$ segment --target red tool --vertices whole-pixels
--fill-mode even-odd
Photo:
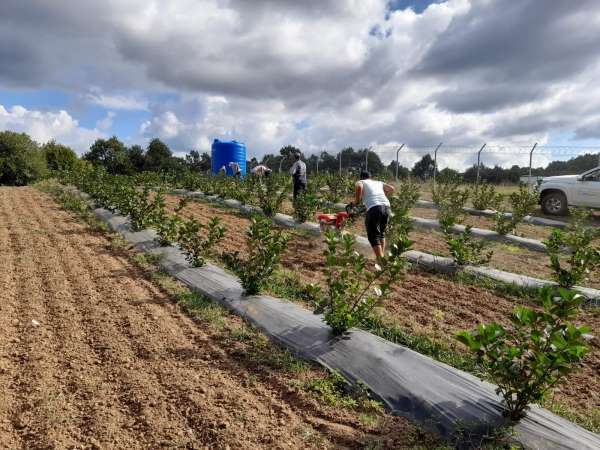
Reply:
[[[341,230],[348,219],[352,219],[360,213],[360,209],[352,204],[348,204],[345,211],[333,214],[329,213],[321,213],[316,216],[318,222],[321,230],[323,232],[333,229]]]

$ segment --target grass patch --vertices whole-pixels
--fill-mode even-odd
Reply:
[[[584,428],[596,433],[600,433],[600,410],[596,408],[591,408],[584,414],[551,399],[549,399],[543,406],[543,407],[568,420],[579,425]]]
[[[523,249],[515,245],[506,244],[502,244],[498,247],[502,250],[510,254],[521,254],[523,253]]]
[[[480,276],[462,271],[451,274],[435,274],[441,277],[459,284],[477,287],[485,289],[499,295],[515,297],[525,300],[529,303],[534,304],[539,304],[539,288],[518,286],[512,283],[507,283],[486,277]]]
[[[364,411],[379,412],[383,411],[383,405],[371,398],[368,390],[360,383],[352,387],[338,371],[331,370],[326,377],[309,380],[299,384],[299,387],[324,403],[336,407],[341,407]]]
[[[102,232],[108,232],[109,230],[106,224],[95,217],[88,203],[75,191],[67,188],[54,179],[48,179],[39,182],[34,185],[35,188],[52,196],[64,209],[74,213],[86,223],[93,231]]]

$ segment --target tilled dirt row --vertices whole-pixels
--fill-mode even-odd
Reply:
[[[376,437],[387,447],[412,446],[431,439],[400,418],[387,419],[381,428],[363,425],[356,413],[323,406],[290,389],[290,376],[276,373],[254,377],[243,363],[226,351],[219,337],[183,314],[168,295],[145,277],[143,272],[124,255],[115,252],[105,235],[92,232],[56,205],[48,196],[30,188],[1,188],[0,197],[0,381],[0,447],[14,449],[95,448],[359,448]]]
[[[384,314],[395,322],[411,330],[460,349],[452,337],[457,331],[474,328],[478,323],[495,321],[508,324],[508,316],[515,306],[524,302],[519,298],[495,294],[485,289],[456,283],[427,272],[414,271],[407,274],[384,304]],[[593,413],[600,408],[600,337],[592,341],[593,349],[582,372],[572,375],[569,381],[555,397],[568,406]],[[305,282],[324,282],[324,268],[323,247],[321,240],[298,232],[287,230],[293,237],[282,259],[282,266],[297,275]],[[195,217],[205,223],[210,216],[219,216],[228,230],[224,241],[218,245],[218,252],[245,251],[245,231],[249,223],[248,219],[229,210],[198,201],[193,201],[185,208],[184,214]],[[588,309],[581,314],[580,321],[592,327],[594,335],[600,330],[600,312],[596,309]],[[170,195],[168,202],[171,207],[177,204],[178,198]]]

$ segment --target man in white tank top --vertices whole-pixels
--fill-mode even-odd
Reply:
[[[383,182],[371,179],[369,172],[363,171],[360,176],[360,181],[357,182],[355,188],[355,204],[363,203],[367,210],[365,224],[368,239],[371,245],[377,259],[383,258],[385,249],[385,232],[391,211],[390,210],[390,203],[387,197],[394,192],[394,187]]]

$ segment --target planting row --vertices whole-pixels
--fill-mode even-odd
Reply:
[[[490,377],[500,386],[499,391],[505,398],[510,416],[515,419],[521,416],[528,403],[540,400],[561,379],[580,365],[588,349],[586,340],[588,329],[567,322],[575,316],[582,301],[582,296],[564,290],[554,293],[548,289],[541,293],[543,311],[524,307],[517,308],[512,318],[512,327],[508,329],[498,324],[482,325],[473,333],[461,333],[456,337],[473,350]],[[407,235],[411,225],[401,207],[414,198],[402,192],[392,199],[396,212],[390,224],[390,250],[377,264],[371,265],[366,258],[355,251],[355,240],[352,235],[329,231],[326,235],[325,266],[325,289],[315,284],[306,294],[315,306],[315,312],[322,313],[325,321],[336,334],[342,334],[350,328],[368,321],[374,308],[382,303],[394,285],[400,282],[406,261],[402,255],[412,244]],[[226,232],[217,218],[211,218],[206,226],[191,218],[185,218],[179,213],[186,203],[183,199],[174,214],[167,213],[163,194],[160,190],[153,194],[149,185],[134,179],[109,176],[97,168],[70,174],[67,180],[91,195],[97,205],[129,216],[132,228],[137,230],[152,226],[156,227],[160,242],[164,244],[176,242],[193,266],[202,266],[216,244],[222,239]],[[221,257],[238,276],[247,294],[259,293],[270,279],[289,240],[287,235],[272,225],[268,218],[254,217],[247,232],[247,250],[245,258],[236,251]],[[470,241],[467,232],[456,246],[461,249],[467,248],[471,255],[480,255],[480,249]],[[266,179],[255,181],[256,189],[268,195],[282,190],[270,187]]]

